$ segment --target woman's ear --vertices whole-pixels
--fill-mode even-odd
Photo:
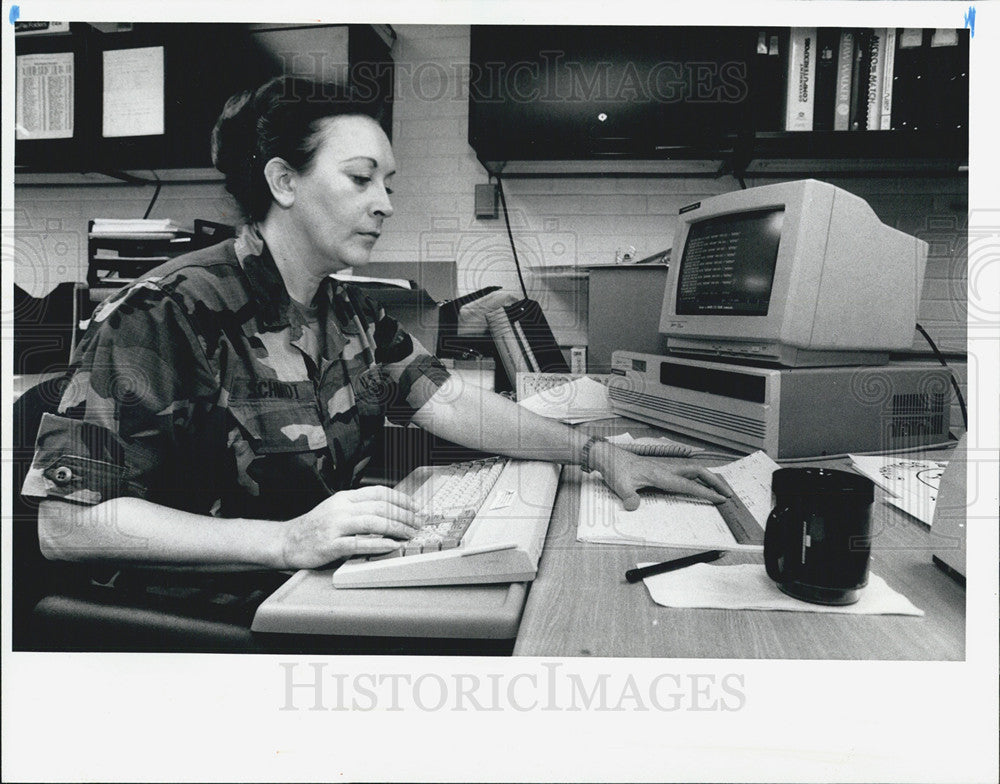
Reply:
[[[268,161],[263,170],[263,174],[276,203],[283,208],[291,207],[295,199],[295,180],[296,170],[280,157],[275,157]]]

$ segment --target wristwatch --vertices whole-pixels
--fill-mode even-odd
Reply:
[[[591,436],[585,443],[581,451],[581,468],[584,473],[591,473],[594,469],[590,464],[590,455],[593,445],[599,442],[607,442],[606,438],[599,436]]]

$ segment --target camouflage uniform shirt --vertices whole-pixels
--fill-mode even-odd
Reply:
[[[132,496],[186,511],[229,517],[288,519],[304,512],[334,492],[357,485],[385,419],[405,424],[449,376],[443,366],[378,306],[353,287],[328,278],[316,293],[314,328],[290,299],[273,260],[258,232],[247,226],[236,239],[183,256],[158,267],[100,305],[74,357],[58,415],[45,414],[38,437],[34,462],[22,488],[23,495],[94,504],[119,496]]]

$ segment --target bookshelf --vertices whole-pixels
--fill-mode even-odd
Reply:
[[[823,175],[888,176],[912,174],[953,175],[966,171],[968,163],[968,30],[878,28],[730,28],[722,39],[704,28],[684,28],[693,42],[676,51],[677,37],[660,36],[661,28],[612,28],[595,41],[581,43],[572,28],[518,28],[518,61],[502,61],[504,28],[472,28],[469,141],[489,173],[508,177],[581,176],[599,166],[602,176],[713,177],[727,173],[761,176]],[[662,101],[664,64],[674,62],[677,75],[709,63],[702,81],[687,79],[678,101]],[[600,80],[595,77],[612,40],[630,41]],[[732,103],[725,111],[692,98],[701,84]],[[500,78],[505,64],[517,75],[507,94]],[[628,81],[614,82],[618,72],[631,75]],[[577,91],[584,100],[565,101]],[[566,52],[560,60],[551,51]]]
[[[758,176],[783,176],[799,173],[816,176],[848,174],[878,176],[914,174],[955,174],[965,170],[968,160],[968,135],[964,132],[931,130],[925,131],[856,131],[762,132],[755,135],[747,155],[733,160],[733,171]]]

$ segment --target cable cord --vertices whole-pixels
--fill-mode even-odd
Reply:
[[[865,456],[883,456],[907,454],[954,448],[958,442],[949,441],[940,443],[887,451],[861,452],[819,455],[795,458],[782,458],[774,461],[781,465],[844,459],[848,458],[852,455]],[[706,451],[696,452],[689,455],[691,459],[702,458],[737,460],[746,455]]]
[[[745,455],[724,452],[704,450],[680,444],[635,444],[627,443],[615,445],[624,450],[642,456],[667,457],[684,457],[694,459],[714,459],[737,460]],[[953,448],[957,442],[949,441],[935,444],[904,448],[896,450],[827,454],[795,458],[783,458],[776,461],[780,464],[790,464],[849,458],[852,454],[862,456],[882,456],[898,454],[905,454]]]
[[[948,365],[945,359],[934,342],[929,335],[921,325],[917,323],[916,328],[925,339],[931,348],[935,356],[939,361],[949,372],[949,376],[959,404],[962,415],[964,428],[968,431],[968,418],[966,405],[958,384],[954,373]]]
[[[162,181],[155,171],[151,171],[156,181],[155,190],[143,216],[143,219],[148,218],[159,196],[162,185]]]
[[[129,184],[136,185],[146,185],[155,184],[155,189],[152,197],[143,215],[143,219],[148,218],[158,198],[162,185],[162,180],[155,171],[149,170],[155,179],[150,180],[135,176],[123,171],[108,171],[98,170],[96,173],[105,175]]]
[[[100,174],[129,184],[138,185],[146,185],[153,184],[153,181],[132,175],[123,171],[97,170],[93,170],[95,174]]]
[[[795,458],[783,458],[776,461],[781,465],[849,458],[852,454],[860,456],[883,456],[898,455],[953,448],[957,445],[957,441],[948,441],[940,443],[894,450],[845,453]]]
[[[689,456],[693,459],[723,459],[731,461],[743,457],[743,455],[724,452],[702,451],[695,451]]]
[[[502,181],[499,175],[496,178],[498,191],[505,222],[507,232],[514,261],[519,281],[525,299],[529,299],[529,297],[522,273],[513,237]]]

